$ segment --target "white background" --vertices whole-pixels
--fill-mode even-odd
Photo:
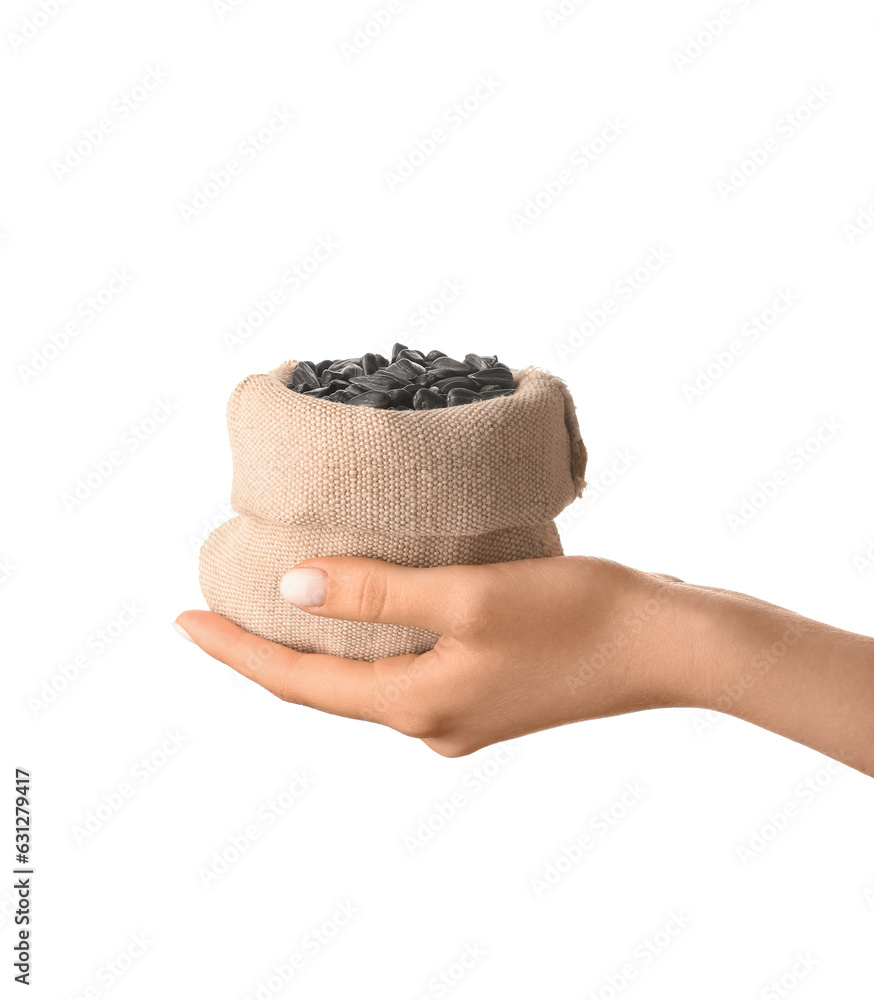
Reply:
[[[129,3],[72,0],[62,5],[11,0],[3,8],[2,381],[4,449],[2,608],[6,650],[3,870],[12,869],[12,768],[31,770],[35,818],[34,997],[251,997],[768,997],[781,995],[861,997],[871,989],[870,939],[874,925],[874,782],[811,751],[728,718],[689,711],[646,713],[552,731],[453,761],[391,731],[287,706],[188,645],[169,626],[182,609],[205,606],[197,585],[197,545],[231,511],[224,403],[238,380],[289,359],[351,356],[400,340],[426,350],[497,352],[510,366],[543,365],[571,384],[590,455],[589,492],[562,530],[567,553],[604,555],[640,568],[748,592],[843,628],[870,634],[874,571],[872,271],[871,7],[861,2],[724,1],[734,17],[714,39],[718,2],[612,3],[542,3],[409,0],[355,52],[356,33],[384,3],[261,0]],[[254,822],[261,836],[207,888],[202,873]],[[308,258],[320,238],[338,246],[298,287],[282,284],[282,272]],[[12,981],[11,874],[0,891],[3,978]],[[228,336],[277,288],[283,301],[239,344]],[[263,818],[296,773],[312,783],[273,824]],[[749,324],[783,291],[794,303],[755,340]],[[195,196],[234,159],[241,170],[192,214]],[[464,118],[443,115],[483,78],[493,81]],[[456,814],[423,845],[410,843],[460,793]],[[306,963],[287,987],[269,977],[296,952]],[[594,845],[572,864],[561,852],[586,832]],[[570,184],[556,197],[543,194],[576,155]],[[565,873],[539,896],[533,883],[558,862]],[[608,298],[617,306],[602,325],[579,328]],[[422,162],[399,184],[387,177],[410,155]],[[414,150],[438,127],[446,137],[427,158]],[[452,302],[429,305],[449,280],[464,287]],[[628,781],[645,790],[630,806],[616,805]],[[643,266],[639,289],[626,295],[622,276]],[[714,359],[735,340],[742,350],[728,367]],[[513,221],[539,193],[539,219]],[[596,142],[610,119],[622,125],[615,141]],[[262,149],[250,158],[247,137],[264,129]],[[349,902],[356,914],[339,928],[336,908]],[[168,731],[182,744],[165,755]]]

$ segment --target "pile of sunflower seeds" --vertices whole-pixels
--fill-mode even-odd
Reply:
[[[466,404],[512,394],[515,387],[512,371],[495,356],[466,355],[463,361],[455,360],[437,349],[425,354],[396,342],[390,361],[381,355],[369,353],[357,358],[316,362],[300,361],[293,372],[287,388],[300,393],[346,404],[396,410],[426,410]]]

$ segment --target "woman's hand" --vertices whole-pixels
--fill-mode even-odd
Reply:
[[[423,741],[442,756],[461,756],[493,743],[563,724],[650,708],[678,706],[720,709],[782,733],[874,774],[874,640],[833,629],[740,594],[686,584],[673,577],[636,571],[604,559],[560,557],[484,565],[415,569],[363,558],[308,559],[283,577],[280,593],[301,609],[321,617],[409,626],[441,633],[435,648],[427,652],[367,662],[299,652],[249,634],[215,613],[187,610],[176,623],[199,647],[287,701],[344,716],[378,722]]]

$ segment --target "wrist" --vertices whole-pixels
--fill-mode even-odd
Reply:
[[[734,592],[692,588],[699,592],[685,595],[700,656],[694,656],[694,694],[701,707],[726,713],[790,738],[870,774],[874,773],[874,639],[836,629],[768,603]]]

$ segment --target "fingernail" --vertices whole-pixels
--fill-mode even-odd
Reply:
[[[194,641],[191,637],[181,625],[176,622],[173,622],[173,628],[183,637],[189,641],[194,643]]]
[[[293,604],[300,607],[318,607],[326,601],[327,575],[323,570],[311,568],[299,568],[287,572],[280,581],[280,593],[283,598]]]

